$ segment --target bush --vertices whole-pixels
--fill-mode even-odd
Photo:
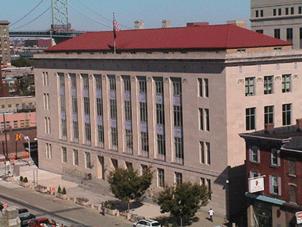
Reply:
[[[63,188],[62,193],[64,196],[66,194],[66,190],[64,186]]]
[[[19,182],[23,182],[24,179],[23,176],[20,176],[19,180],[21,181]]]
[[[62,193],[62,188],[61,190],[60,184],[57,190],[57,193]]]
[[[28,181],[27,177],[24,177],[23,180],[24,183],[28,183]]]

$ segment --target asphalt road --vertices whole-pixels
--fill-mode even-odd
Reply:
[[[38,216],[46,216],[58,221],[61,223],[74,226],[89,227],[109,227],[113,226],[120,227],[130,227],[131,223],[127,222],[124,218],[119,217],[105,216],[98,214],[98,212],[88,208],[84,208],[75,204],[70,201],[66,201],[55,198],[47,195],[43,195],[39,193],[34,192],[28,189],[22,188],[10,183],[4,182],[0,180],[0,201],[6,201],[9,203],[21,208],[21,207],[29,209],[32,213]]]

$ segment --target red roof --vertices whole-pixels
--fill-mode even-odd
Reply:
[[[147,50],[180,49],[222,49],[245,48],[259,47],[278,46],[283,46],[290,45],[288,42],[277,39],[261,34],[252,31],[232,24],[226,24],[222,25],[207,25],[183,27],[171,28],[141,29],[135,30],[125,30],[117,32],[117,37],[116,42],[118,50]],[[89,32],[61,43],[48,49],[48,51],[104,51],[112,49],[113,43],[113,31],[104,31],[102,32]]]

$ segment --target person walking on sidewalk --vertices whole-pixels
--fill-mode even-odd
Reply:
[[[213,222],[213,219],[214,211],[211,207],[208,212],[209,218],[210,221]]]

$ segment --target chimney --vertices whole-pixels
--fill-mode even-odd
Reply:
[[[267,123],[269,124],[265,124],[265,132],[270,133],[272,130],[273,132],[274,126],[274,124],[272,123]]]
[[[203,26],[209,25],[209,22],[189,22],[185,25],[188,27]]]
[[[166,28],[171,27],[171,21],[169,20],[164,19],[163,21],[162,19],[162,28]]]
[[[144,21],[142,20],[138,20],[134,21],[134,28],[137,29],[143,29],[144,27]]]
[[[298,130],[302,130],[302,118],[298,119],[296,119],[296,125],[298,129]]]
[[[229,20],[228,19],[227,24],[233,24],[239,27],[246,28],[246,25],[245,21],[241,20]]]

